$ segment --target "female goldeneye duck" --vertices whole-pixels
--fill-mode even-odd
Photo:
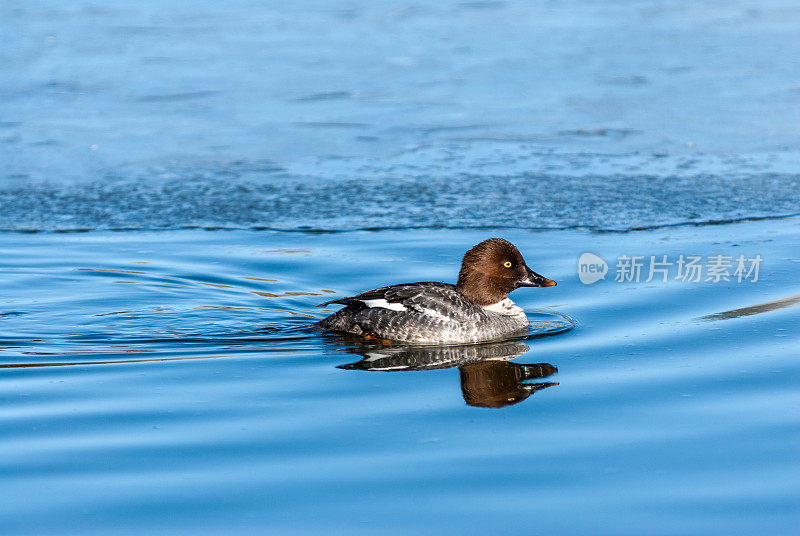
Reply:
[[[394,285],[370,290],[357,295],[329,301],[319,305],[342,304],[347,306],[317,323],[323,329],[356,335],[371,339],[424,343],[465,343],[491,340],[525,334],[529,326],[529,322],[523,310],[506,296],[518,287],[540,287],[555,286],[556,282],[535,273],[527,266],[521,254],[513,244],[501,238],[490,238],[473,247],[464,255],[456,285],[439,282],[422,282]]]

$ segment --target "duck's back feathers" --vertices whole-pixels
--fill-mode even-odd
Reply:
[[[355,303],[382,299],[387,301],[400,303],[419,294],[421,289],[431,289],[441,287],[446,288],[455,289],[455,285],[439,282],[418,282],[412,283],[400,284],[377,288],[363,292],[357,295],[337,299],[322,303],[318,307],[326,306],[332,304],[337,304],[350,305]]]
[[[468,320],[478,309],[456,290],[455,285],[439,282],[418,282],[383,287],[366,291],[357,295],[329,301],[318,305],[343,304],[354,310],[361,310],[369,308],[376,308],[401,312],[414,312],[435,317],[451,317],[453,321],[461,321]]]

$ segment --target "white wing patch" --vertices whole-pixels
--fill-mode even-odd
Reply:
[[[390,302],[384,299],[373,299],[371,300],[361,300],[368,308],[382,308],[402,312],[408,311],[409,309],[401,303],[394,302]],[[430,317],[438,319],[447,319],[448,317],[437,311],[432,309],[412,305],[412,309],[416,311]]]
[[[389,302],[384,299],[374,299],[372,300],[361,300],[367,307],[372,308],[383,308],[398,311],[407,311],[407,308],[403,304],[399,303],[395,303]]]

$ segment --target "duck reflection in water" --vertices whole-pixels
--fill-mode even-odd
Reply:
[[[557,372],[557,367],[546,363],[524,364],[509,361],[531,350],[527,344],[517,341],[500,342],[457,346],[420,346],[416,347],[383,345],[368,346],[363,344],[346,350],[363,355],[363,360],[337,367],[344,369],[374,371],[420,371],[455,367],[459,368],[462,393],[466,403],[476,407],[499,408],[519,403],[535,392],[559,384],[552,382],[528,382],[548,377]]]

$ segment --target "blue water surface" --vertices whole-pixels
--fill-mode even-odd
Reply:
[[[480,231],[406,231],[328,235],[235,231],[196,231],[5,235],[3,277],[6,284],[2,341],[4,518],[13,533],[104,533],[219,533],[279,532],[436,533],[458,530],[475,534],[497,529],[550,531],[615,534],[668,533],[789,532],[797,520],[797,302],[796,286],[798,222],[730,225],[737,239],[718,241],[718,227],[599,235],[577,231],[507,232],[535,268],[560,282],[553,289],[521,289],[513,295],[538,325],[573,319],[575,328],[553,336],[512,343],[523,347],[497,350],[494,359],[558,368],[557,375],[524,379],[470,368],[471,351],[462,351],[465,366],[458,369],[459,350],[448,364],[417,355],[409,366],[428,370],[387,372],[340,368],[388,351],[318,334],[305,326],[325,313],[314,306],[329,297],[401,280],[454,280],[462,250],[486,235]],[[577,280],[576,257],[588,247],[599,255],[698,252],[761,254],[767,260],[758,283],[618,283],[608,279],[586,287]],[[488,408],[499,387],[509,399]],[[546,389],[519,389],[520,384],[546,384]],[[752,310],[768,296],[778,303]]]
[[[800,120],[799,7],[793,2],[552,2],[488,1],[421,4],[396,2],[138,2],[70,3],[37,0],[0,5],[0,354],[0,526],[3,534],[527,534],[668,535],[794,534],[800,524],[799,346]],[[455,281],[462,253],[490,235],[514,241],[534,270],[559,282],[555,288],[520,289],[511,295],[533,322],[528,338],[459,347],[411,347],[325,335],[309,325],[336,309],[318,303],[383,285],[418,280]],[[616,282],[618,259],[701,256],[704,266],[718,256],[762,260],[756,277],[682,281],[673,263],[667,276]],[[586,252],[608,262],[607,277],[587,286],[579,280],[578,258]]]

